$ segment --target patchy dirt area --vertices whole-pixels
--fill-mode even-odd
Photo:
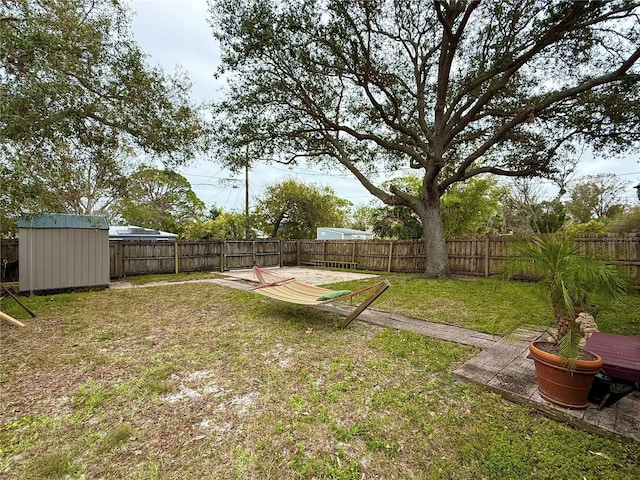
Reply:
[[[269,300],[215,282],[251,286],[247,279],[234,278],[239,272],[230,272],[230,276],[189,284],[31,297],[29,303],[39,317],[31,319],[23,311],[24,329],[0,322],[0,479],[107,479],[130,478],[166,480],[216,478],[296,480],[300,479],[529,478],[535,470],[540,478],[555,478],[558,462],[569,462],[584,445],[599,446],[581,473],[585,478],[638,478],[639,446],[597,437],[546,421],[536,414],[473,385],[452,382],[452,372],[478,353],[476,349],[453,342],[442,342],[414,333],[357,322],[347,329],[340,329],[338,315],[283,302],[275,308]],[[339,281],[358,272],[301,269],[318,275],[318,283]],[[284,268],[278,273],[293,275],[309,283],[315,280]]]

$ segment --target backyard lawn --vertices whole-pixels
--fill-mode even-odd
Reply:
[[[491,278],[462,277],[449,280],[428,280],[417,274],[385,274],[392,284],[392,289],[376,300],[373,308],[405,315],[415,318],[455,325],[497,335],[506,335],[523,325],[541,325],[545,327],[551,326],[552,312],[547,303],[541,299],[534,283],[510,282],[504,283]],[[600,331],[625,335],[640,336],[640,295],[627,296],[624,302],[599,313],[597,319]],[[341,289],[355,289],[369,282],[363,281],[334,284],[330,288]]]
[[[200,283],[25,298],[25,302],[39,315],[32,320],[9,299],[2,301],[1,309],[25,322],[25,329],[1,323],[0,382],[0,479],[48,478],[93,479],[413,479],[547,478],[552,479],[639,479],[640,444],[599,437],[549,419],[476,386],[454,382],[451,371],[479,352],[473,348],[355,322],[349,329],[336,329],[336,315],[286,304],[275,306],[265,297],[216,285]],[[426,280],[417,275],[388,275],[392,286],[373,306],[419,318],[460,325],[502,335],[523,324],[542,324],[549,315],[529,284],[499,285],[487,279]],[[635,296],[619,311],[599,316],[601,330],[640,336],[640,300]],[[363,282],[348,282],[331,288],[353,288]]]

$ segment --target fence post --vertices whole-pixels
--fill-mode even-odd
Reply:
[[[125,277],[126,275],[126,265],[125,252],[125,248],[124,241],[122,241],[121,244],[122,245],[121,250],[120,258],[121,270],[121,277]]]
[[[489,270],[490,260],[489,256],[490,250],[490,239],[488,233],[485,237],[484,254],[484,275],[485,277],[489,277]]]
[[[296,266],[300,266],[300,260],[301,240],[297,239],[299,240],[296,240]]]
[[[176,239],[174,243],[174,258],[175,270],[175,274],[179,274],[179,249],[178,240]]]
[[[388,266],[387,271],[390,272],[391,272],[392,262],[392,258],[394,242],[392,241],[390,241],[389,247]]]
[[[253,240],[252,243],[252,266],[255,266],[256,264],[256,248],[257,250],[256,240]]]
[[[122,241],[114,241],[110,243],[110,249],[113,244],[113,265],[114,271],[110,274],[116,278],[120,278],[124,276],[123,264],[122,259]]]
[[[220,242],[220,272],[224,272],[224,267],[225,259],[224,252],[226,243],[223,239]]]

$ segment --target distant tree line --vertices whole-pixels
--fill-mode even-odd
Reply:
[[[475,178],[451,188],[442,198],[442,214],[445,234],[448,238],[489,234],[504,234],[551,233],[562,231],[575,234],[585,233],[632,232],[640,231],[640,203],[626,200],[631,184],[612,174],[602,174],[580,178],[549,201],[540,185],[530,181],[521,180],[507,184],[499,185],[495,177]],[[357,223],[361,228],[368,227],[377,235],[384,238],[413,239],[421,238],[422,230],[419,218],[410,210],[402,206],[391,206],[368,205],[356,213]],[[419,189],[419,178],[409,176],[393,180],[398,188]]]

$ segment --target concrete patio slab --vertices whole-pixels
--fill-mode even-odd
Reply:
[[[537,339],[543,332],[532,329],[520,329],[514,334],[521,339],[514,342],[511,335],[506,339],[502,339],[454,371],[455,378],[484,386],[512,401],[531,407],[554,419],[565,422],[582,429],[606,436],[618,436],[631,441],[640,442],[640,392],[635,392],[620,400],[612,406],[599,410],[597,405],[591,404],[584,411],[560,407],[545,400],[538,394],[533,361],[528,358],[528,341]]]
[[[380,275],[359,273],[355,271],[343,270],[339,271],[335,270],[325,270],[320,268],[306,267],[267,267],[266,270],[285,278],[294,278],[301,282],[313,285],[326,285],[354,280],[371,279],[379,278]],[[220,274],[233,279],[258,282],[252,269],[241,269],[237,270],[231,270]]]

